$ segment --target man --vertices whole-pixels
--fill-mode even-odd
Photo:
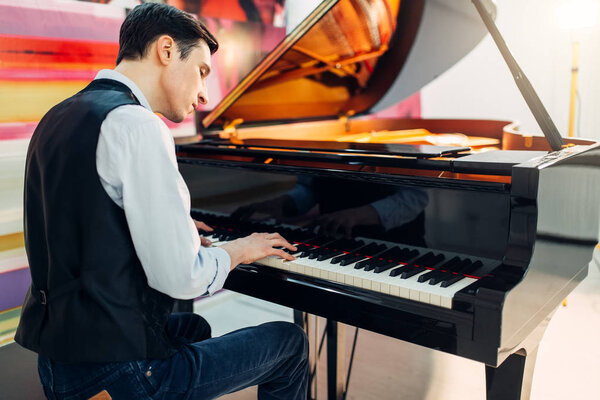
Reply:
[[[230,269],[243,262],[248,263],[271,254],[294,259],[279,248],[296,249],[277,233],[256,233],[218,248],[203,248],[196,227],[209,229],[205,224],[191,220],[189,193],[177,169],[173,141],[165,124],[153,113],[159,112],[171,121],[180,122],[199,105],[208,102],[205,81],[210,71],[210,57],[219,45],[205,27],[188,14],[164,4],[147,3],[133,9],[121,27],[116,69],[101,71],[85,89],[51,109],[40,122],[32,138],[27,155],[25,191],[25,241],[33,281],[24,304],[15,341],[39,354],[38,369],[45,393],[51,399],[123,398],[209,399],[256,384],[260,399],[301,399],[306,397],[307,371],[307,343],[303,332],[293,324],[278,322],[240,330],[218,338],[207,339],[199,317],[192,314],[170,314],[175,299],[191,299],[220,289]]]

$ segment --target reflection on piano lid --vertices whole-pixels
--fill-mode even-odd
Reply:
[[[224,146],[230,146],[238,148],[275,149],[283,149],[305,151],[335,153],[353,153],[367,155],[392,155],[421,158],[429,158],[454,155],[460,152],[469,150],[469,147],[422,145],[416,145],[389,143],[369,143],[351,142],[298,140],[287,143],[281,141],[270,139],[247,139],[240,143],[216,141],[208,141],[202,142],[202,145]]]

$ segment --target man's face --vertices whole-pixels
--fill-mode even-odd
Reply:
[[[198,46],[194,47],[185,60],[180,59],[179,49],[175,50],[175,54],[172,61],[168,66],[161,78],[161,85],[165,97],[163,101],[164,106],[161,111],[165,117],[174,122],[181,122],[198,107],[199,104],[206,104],[208,101],[208,96],[206,84],[206,78],[210,72],[211,68],[210,51],[208,45],[201,39]]]

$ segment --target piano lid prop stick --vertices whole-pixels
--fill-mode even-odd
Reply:
[[[512,55],[489,13],[480,0],[472,0],[483,21],[500,51],[512,74],[517,85],[540,127],[553,151],[561,150],[565,145],[564,141],[544,106],[538,96],[530,82]]]

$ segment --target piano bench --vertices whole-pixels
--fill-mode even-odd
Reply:
[[[39,379],[37,367],[37,354],[26,349],[15,343],[0,347],[0,397],[4,400],[10,400],[27,399],[29,400],[46,399]]]

